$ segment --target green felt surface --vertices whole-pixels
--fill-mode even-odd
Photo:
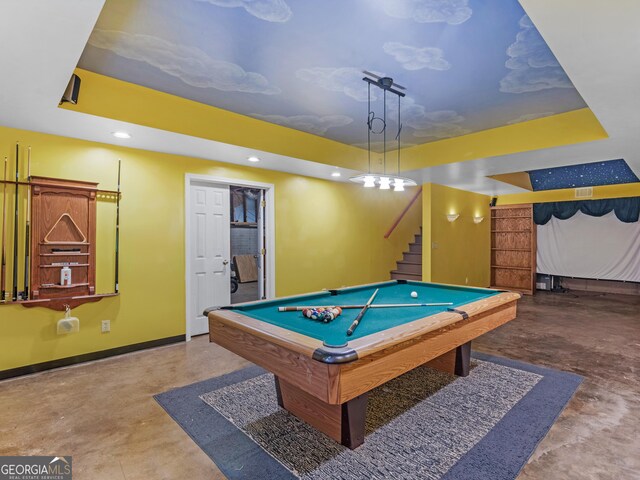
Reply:
[[[410,281],[405,284],[399,284],[394,281],[363,287],[354,287],[339,289],[337,296],[327,292],[297,296],[286,300],[277,299],[253,303],[230,308],[250,317],[260,320],[318,339],[329,345],[340,345],[365,336],[453,308],[461,306],[500,293],[492,290],[467,287],[447,286],[422,282],[414,282]],[[347,337],[346,332],[360,310],[356,309],[347,309],[331,323],[323,323],[305,318],[301,312],[278,312],[278,306],[301,306],[314,305],[325,306],[355,304],[365,304],[371,296],[376,288],[380,289],[373,303],[376,304],[453,302],[452,306],[417,307],[369,309],[352,335]],[[413,290],[419,294],[415,299],[410,296]]]

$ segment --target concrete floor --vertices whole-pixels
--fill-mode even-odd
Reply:
[[[179,386],[227,373],[245,366],[247,362],[219,347],[209,344],[205,335],[190,342],[6,381],[0,383],[0,455],[73,455],[74,479],[224,479],[212,462],[153,400],[152,395]],[[586,380],[520,475],[520,479],[640,479],[640,297],[617,295],[542,294],[521,299],[518,319],[474,342],[477,350],[574,372],[585,376]]]
[[[247,302],[254,301],[259,299],[259,293],[258,282],[239,283],[237,292],[231,294],[231,304],[234,304]]]

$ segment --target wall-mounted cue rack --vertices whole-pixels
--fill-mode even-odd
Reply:
[[[32,209],[31,216],[31,284],[31,299],[50,299],[74,296],[87,296],[95,294],[96,245],[96,183],[62,180],[39,177],[31,177],[31,186]],[[63,268],[68,274],[67,278],[62,281],[61,274]]]
[[[97,301],[105,297],[118,295],[119,251],[120,162],[118,162],[118,191],[100,190],[97,183],[55,178],[30,176],[31,147],[28,148],[27,173],[25,180],[20,180],[20,147],[16,144],[15,165],[15,179],[7,179],[8,160],[5,156],[2,184],[2,259],[0,304],[20,304],[26,307],[40,306],[57,310],[64,310],[66,304],[73,308],[84,303]],[[116,197],[116,238],[115,287],[112,293],[96,294],[96,203],[99,197]],[[12,259],[11,264],[7,262],[8,257]]]

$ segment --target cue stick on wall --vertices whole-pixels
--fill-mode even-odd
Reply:
[[[340,307],[342,309],[351,309],[362,308],[365,306],[361,304],[359,305],[338,305],[326,306],[322,305],[314,306],[298,306],[278,307],[279,312],[301,311],[305,309],[332,308]],[[370,305],[369,308],[389,308],[412,307],[422,307],[445,306],[450,306],[454,304],[451,302],[443,302],[441,303],[419,303],[397,304],[380,304]]]
[[[14,241],[13,245],[14,249],[13,261],[12,294],[12,300],[17,302],[18,296],[18,291],[17,287],[18,281],[18,238],[19,206],[19,144],[17,141],[16,146],[16,155],[15,164],[16,168],[15,173],[15,204],[14,227]]]
[[[375,298],[377,294],[379,289],[376,289],[373,294],[370,298],[367,303],[358,314],[356,318],[346,332],[347,336],[351,336],[359,324],[361,320],[369,308]]]
[[[3,192],[2,230],[2,251],[0,288],[1,294],[0,301],[5,302],[6,284],[5,286],[6,274],[6,203],[7,197],[6,192],[7,169],[8,159],[5,155],[4,161]]]
[[[28,147],[27,166],[27,182],[29,183],[27,186],[27,209],[25,214],[26,218],[25,241],[25,253],[24,276],[24,285],[23,300],[29,300],[29,275],[30,253],[30,200],[30,194],[31,193],[30,186],[31,146]]]
[[[119,230],[120,216],[119,212],[120,204],[120,194],[121,172],[121,161],[122,160],[118,159],[117,189],[116,208],[116,227],[115,236],[116,234],[115,243],[115,293],[119,293]]]

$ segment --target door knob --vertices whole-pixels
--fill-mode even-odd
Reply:
[[[225,265],[229,264],[229,261],[227,260],[223,260],[223,265]]]

